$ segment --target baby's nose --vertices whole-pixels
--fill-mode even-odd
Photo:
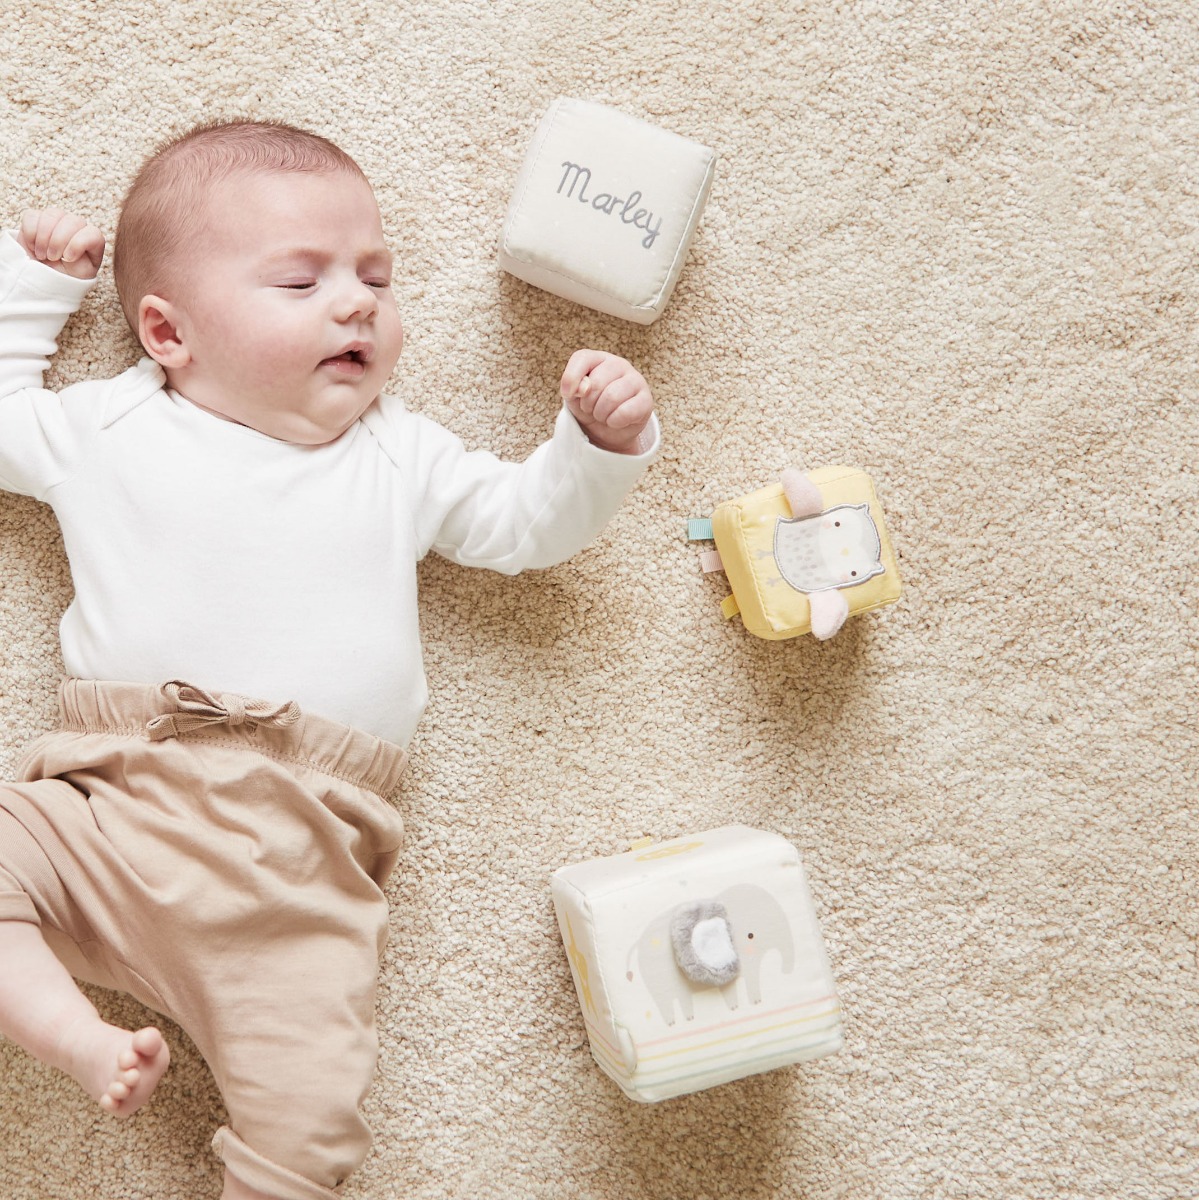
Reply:
[[[374,288],[360,281],[354,283],[346,287],[338,297],[337,309],[340,319],[349,319],[354,317],[373,316],[378,310],[378,295]]]

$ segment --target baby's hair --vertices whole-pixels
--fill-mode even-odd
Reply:
[[[321,136],[275,121],[232,120],[203,123],[161,145],[141,166],[122,204],[114,243],[113,268],[118,295],[131,328],[138,333],[138,309],[143,296],[160,290],[178,264],[173,260],[203,224],[204,196],[212,184],[240,172],[290,171],[320,173],[347,172],[366,179],[360,168],[348,154]]]

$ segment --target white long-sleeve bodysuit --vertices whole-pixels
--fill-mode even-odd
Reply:
[[[416,564],[430,549],[460,563],[510,573],[560,562],[594,539],[657,451],[656,422],[645,453],[624,457],[594,448],[564,409],[550,438],[522,464],[504,463],[485,451],[467,452],[455,435],[385,395],[339,440],[317,448],[288,444],[212,415],[166,388],[163,370],[149,358],[112,380],[81,382],[57,394],[42,389],[42,377],[62,326],[90,287],[31,260],[9,234],[0,237],[0,487],[50,503],[62,528],[76,594],[60,624],[66,672],[81,678],[156,684],[182,678],[211,690],[298,702],[301,707],[406,746],[428,699],[418,632]]]

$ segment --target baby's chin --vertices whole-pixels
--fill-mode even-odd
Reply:
[[[259,429],[258,431],[277,440],[300,446],[315,447],[331,444],[341,438],[358,420],[361,414],[357,414],[352,420],[335,425],[325,425],[306,422],[293,427]]]
[[[304,409],[283,410],[249,402],[230,404],[222,402],[218,405],[204,403],[180,388],[175,388],[178,395],[217,418],[250,429],[274,440],[301,446],[316,447],[335,442],[351,429],[376,400],[378,395],[357,388],[352,395],[341,394],[312,399]]]
[[[316,447],[333,443],[338,440],[354,426],[374,401],[374,397],[368,404],[356,404],[350,409],[333,414],[313,416],[301,413],[292,413],[250,425],[257,431],[277,440],[300,446]]]

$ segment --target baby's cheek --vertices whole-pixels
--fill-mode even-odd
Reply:
[[[289,378],[297,376],[300,359],[297,355],[276,357],[268,355],[251,360],[243,365],[243,378],[247,387],[257,392],[273,390],[284,386]]]
[[[379,333],[378,357],[382,360],[388,375],[398,359],[402,350],[404,339],[404,331],[398,313],[394,311],[381,314],[384,318],[380,326]]]

